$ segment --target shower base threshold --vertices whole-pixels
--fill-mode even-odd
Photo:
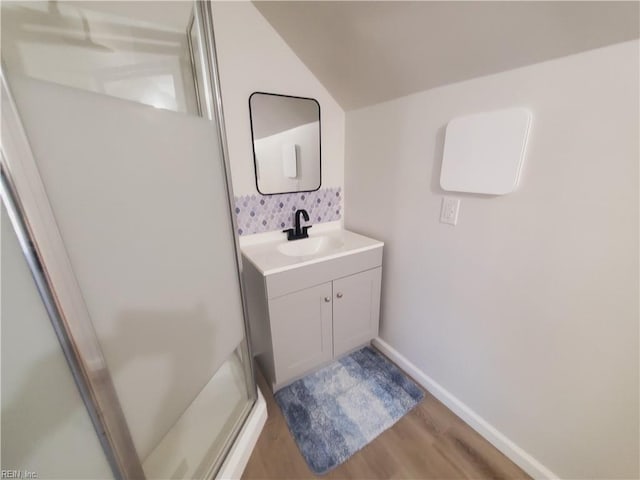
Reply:
[[[243,368],[237,356],[232,354],[219,369],[182,415],[143,462],[143,469],[147,478],[169,478],[174,479],[191,478],[204,478],[224,444],[229,433],[248,404]]]

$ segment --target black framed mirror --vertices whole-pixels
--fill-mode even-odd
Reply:
[[[258,190],[262,195],[315,191],[321,187],[321,151],[320,106],[316,99],[261,92],[254,92],[249,98],[249,104],[256,184]]]

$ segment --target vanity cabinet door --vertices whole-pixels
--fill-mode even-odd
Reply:
[[[334,356],[336,357],[370,341],[378,335],[381,277],[381,268],[375,268],[333,281],[333,316]]]
[[[333,356],[332,333],[332,286],[331,281],[323,284],[269,300],[269,308],[275,368],[276,384],[281,384],[312,369],[321,364],[331,360]]]

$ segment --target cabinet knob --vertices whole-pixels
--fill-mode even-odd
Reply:
[[[329,297],[324,297],[324,301],[328,303],[329,302],[331,301],[331,298]]]
[[[338,292],[336,296],[338,297],[336,298],[341,298],[343,297],[343,293],[339,292]]]

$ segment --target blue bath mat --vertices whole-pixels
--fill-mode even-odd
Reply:
[[[275,397],[302,454],[312,471],[317,474],[325,473],[343,462],[396,422],[424,398],[424,392],[398,368],[370,347],[365,347],[307,376],[276,392]]]

